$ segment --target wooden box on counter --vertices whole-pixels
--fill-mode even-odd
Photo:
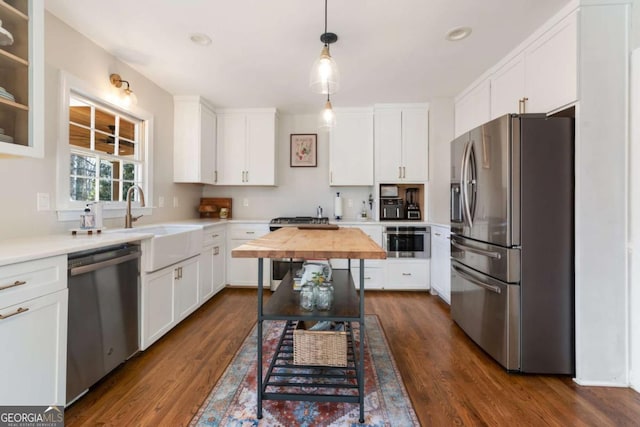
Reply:
[[[228,211],[227,219],[232,218],[232,198],[201,198],[199,208],[200,218],[220,218],[220,212],[221,208],[226,208]]]

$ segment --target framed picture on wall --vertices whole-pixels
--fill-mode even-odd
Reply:
[[[290,134],[290,167],[317,167],[317,134]]]

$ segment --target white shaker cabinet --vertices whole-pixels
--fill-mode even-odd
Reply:
[[[3,387],[0,387],[0,401],[4,405],[64,405],[66,401],[66,370],[68,301],[67,278],[67,256],[58,256],[0,267],[0,342],[4,343],[5,349],[0,354],[0,364],[3,374]]]
[[[373,165],[374,148],[373,121],[373,111],[369,109],[336,109],[336,126],[330,131],[330,186],[372,186],[374,182]]]
[[[577,80],[578,52],[577,37],[578,31],[577,12],[573,12],[533,42],[525,51],[525,95],[528,99],[525,104],[525,112],[529,113],[542,112],[547,113],[577,101]]]
[[[490,91],[491,87],[489,79],[485,79],[456,99],[454,109],[454,137],[457,137],[466,132],[491,120],[491,96]]]
[[[391,258],[386,260],[386,267],[385,284],[384,289],[389,290],[428,290],[430,287],[430,276],[429,272],[430,266],[430,259],[418,259],[414,260],[404,259],[395,259]]]
[[[141,280],[141,306],[140,321],[141,339],[140,347],[143,351],[156,341],[198,307],[199,270],[199,255],[154,272],[143,274]]]
[[[233,258],[230,252],[237,247],[245,243],[263,236],[270,232],[268,224],[261,224],[233,223],[228,225],[227,232],[227,282],[229,286],[250,287],[258,287],[258,264],[255,259],[245,258]],[[265,258],[263,272],[263,285],[266,290],[270,287],[270,260]]]
[[[450,229],[447,227],[431,226],[432,231],[431,236],[431,293],[439,295],[445,301],[450,304],[451,283],[450,264]]]
[[[197,96],[175,96],[174,104],[174,182],[192,183],[215,184],[217,176],[216,167],[216,116],[214,110],[201,98]]]
[[[277,117],[275,109],[251,109],[247,110],[217,110],[217,157],[218,185],[276,185],[276,123]]]
[[[524,54],[521,53],[506,63],[493,73],[490,79],[491,91],[490,97],[491,107],[491,118],[495,118],[506,114],[519,112],[526,106],[525,77],[525,67]]]
[[[203,304],[225,286],[225,252],[226,244],[225,246],[226,233],[224,227],[213,227],[204,229],[203,248],[201,255],[200,268],[199,304]]]
[[[428,104],[419,104],[391,105],[376,105],[375,110],[374,126],[375,152],[375,175],[376,181],[394,182],[413,181],[427,181],[429,177],[428,170],[428,137],[429,133],[428,110]]]

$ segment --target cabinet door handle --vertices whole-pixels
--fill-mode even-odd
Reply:
[[[18,280],[19,281],[16,281],[12,284],[7,285],[0,287],[0,291],[14,287],[24,285],[28,282],[25,281],[22,281]]]
[[[219,246],[215,246],[214,249],[214,253],[212,254],[216,255],[219,255],[220,251],[220,250]]]
[[[402,166],[400,166],[398,167],[399,171],[399,175],[398,178],[402,178]]]
[[[435,233],[434,232],[435,236],[441,236],[441,234],[436,232]]]
[[[25,308],[19,307],[16,311],[10,314],[4,315],[0,315],[0,320],[3,320],[8,318],[25,312],[29,310],[29,308]]]
[[[218,170],[214,171],[214,182],[217,183],[218,181],[218,171],[216,171]]]
[[[179,268],[176,268],[174,271],[174,280],[178,280],[180,279],[180,275]]]
[[[246,234],[255,234],[255,231],[246,231]]]
[[[211,238],[216,238],[220,236],[217,234],[213,234],[212,233]]]
[[[403,174],[402,178],[406,178],[406,168],[407,167],[403,166]]]
[[[249,182],[249,171],[246,171],[246,182]]]
[[[519,99],[518,104],[519,102],[519,114],[524,114],[526,109],[526,101],[528,101],[528,98],[526,97],[522,97],[524,98]]]
[[[370,280],[373,278],[369,276],[365,276],[364,279],[366,280]]]
[[[410,276],[413,274],[411,273],[404,273],[403,271],[402,275],[405,276]]]

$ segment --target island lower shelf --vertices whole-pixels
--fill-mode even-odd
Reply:
[[[293,281],[291,271],[287,274],[273,294],[259,312],[259,326],[264,320],[285,321],[283,329],[271,358],[263,381],[259,381],[259,402],[263,400],[281,400],[359,403],[361,423],[364,417],[364,371],[363,367],[364,347],[364,322],[362,286],[359,293],[355,288],[350,269],[337,269],[332,271],[332,282],[334,289],[333,307],[329,310],[318,310],[308,311],[301,308],[299,302],[299,291],[293,290]],[[329,321],[344,325],[346,348],[343,366],[330,366],[307,364],[296,364],[294,352],[299,350],[295,342],[295,329],[301,321]],[[262,360],[262,330],[260,326],[258,335],[259,351],[259,360]],[[261,414],[261,403],[259,403],[259,418]],[[359,329],[354,333],[356,323]],[[312,393],[309,388],[314,388]]]

